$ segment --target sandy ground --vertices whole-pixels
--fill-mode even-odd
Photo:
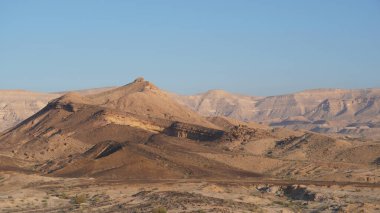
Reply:
[[[24,174],[12,172],[0,172],[0,206],[1,212],[380,212],[380,185],[362,184],[354,184],[348,185],[340,183],[293,183],[259,180],[246,181],[220,180],[189,180],[143,181],[135,180],[121,182],[115,181],[102,181],[90,178],[58,178],[47,177],[31,174]]]

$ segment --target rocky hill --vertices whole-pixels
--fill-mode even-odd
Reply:
[[[76,93],[69,93],[51,101],[41,110],[12,128],[0,134],[0,169],[4,170],[33,172],[44,175],[66,177],[88,177],[123,180],[138,179],[231,179],[270,178],[358,182],[376,182],[379,175],[377,164],[380,153],[380,146],[377,142],[342,139],[305,131],[294,131],[283,128],[273,128],[258,124],[244,122],[221,116],[205,118],[186,107],[179,104],[150,82],[137,78],[135,81],[124,86],[94,94],[83,95]]]
[[[131,83],[121,87],[90,94],[68,93],[53,100],[32,116],[0,134],[0,208],[8,212],[165,212],[167,208],[171,212],[376,212],[379,208],[378,189],[380,185],[380,143],[375,141],[333,136],[301,130],[296,131],[285,128],[275,128],[251,122],[244,122],[225,116],[204,117],[177,102],[150,82],[139,78]],[[260,103],[260,99],[229,96],[227,100],[238,103]],[[226,106],[222,101],[215,105],[211,103],[207,106]],[[217,95],[226,96],[223,92],[217,91]]]
[[[133,178],[150,179],[194,177],[230,177],[237,176],[254,177],[259,174],[228,165],[202,156],[196,153],[203,153],[222,152],[222,148],[213,141],[221,142],[225,140],[224,136],[227,130],[200,116],[196,113],[172,100],[151,83],[140,78],[131,83],[115,89],[95,94],[83,96],[77,93],[69,93],[51,101],[48,105],[32,116],[9,130],[0,135],[0,158],[24,161],[24,165],[2,165],[7,168],[14,166],[18,168],[27,169],[32,164],[35,171],[45,174],[74,177],[89,176],[111,179],[128,179]],[[196,141],[203,141],[216,144],[208,147]]]

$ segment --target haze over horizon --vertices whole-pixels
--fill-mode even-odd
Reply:
[[[221,89],[235,93],[261,96],[276,95],[318,88],[342,88],[347,89],[380,87],[380,2],[375,0],[357,1],[293,1],[293,5],[286,2],[250,1],[93,1],[16,1],[0,1],[0,89],[23,89],[37,91],[50,92],[123,85],[141,75],[164,90],[184,94],[192,94],[214,89]]]

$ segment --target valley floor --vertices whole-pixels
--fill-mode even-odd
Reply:
[[[146,181],[140,180],[120,181],[106,181],[90,178],[64,178],[50,177],[14,172],[0,172],[0,212],[171,212],[288,212],[380,212],[380,184],[344,182],[297,181],[267,180],[263,178],[244,180],[199,180],[189,179]]]

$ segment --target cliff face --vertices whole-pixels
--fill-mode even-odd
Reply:
[[[185,123],[176,122],[164,130],[164,133],[167,135],[180,138],[185,138],[198,141],[228,142],[239,142],[243,143],[269,137],[269,138],[273,137],[273,136],[268,129],[254,128],[249,127],[246,125],[233,125],[229,128],[222,130],[218,130],[204,127]]]
[[[182,138],[187,138],[192,140],[205,141],[214,141],[221,138],[225,133],[224,131],[220,130],[213,129],[200,126],[183,123],[177,122],[175,122],[169,127],[164,131],[166,135]]]

